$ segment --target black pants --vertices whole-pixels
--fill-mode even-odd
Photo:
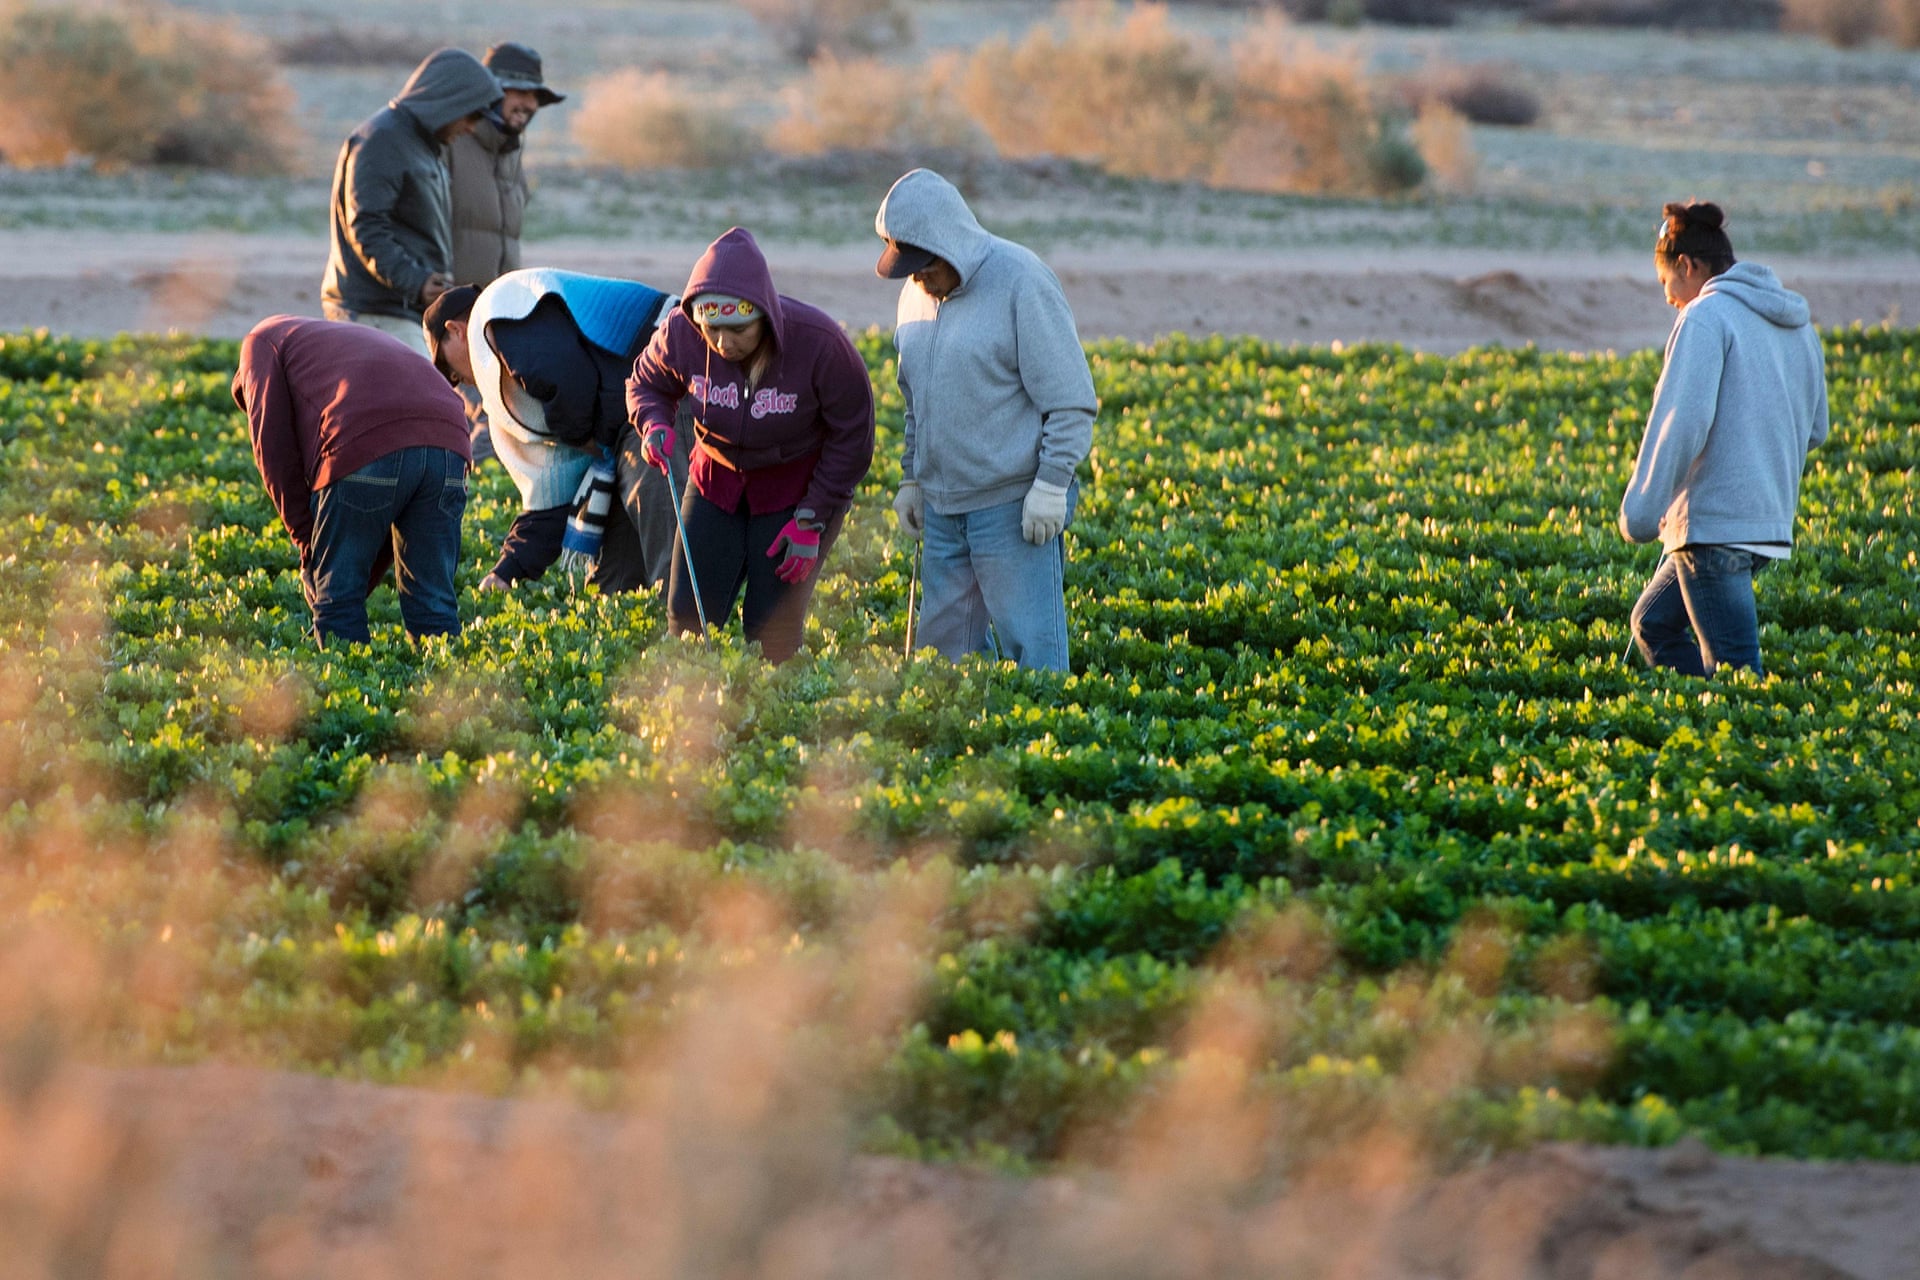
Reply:
[[[715,629],[725,625],[744,584],[742,626],[745,639],[759,642],[768,661],[779,663],[794,655],[801,642],[811,595],[844,519],[844,512],[832,518],[822,533],[819,556],[812,574],[799,583],[786,583],[775,574],[786,553],[771,558],[766,551],[794,514],[795,507],[754,516],[743,498],[737,511],[727,512],[689,486],[683,496],[682,513],[706,619]],[[672,564],[669,618],[675,633],[698,633],[700,622],[684,556],[676,553]]]

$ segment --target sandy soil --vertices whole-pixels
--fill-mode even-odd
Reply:
[[[1418,1177],[1388,1151],[1360,1154],[1341,1168],[1310,1171],[1279,1197],[1224,1193],[1200,1167],[1021,1182],[979,1172],[836,1154],[833,1143],[763,1143],[673,1119],[652,1123],[540,1101],[507,1101],[218,1067],[62,1071],[10,1125],[0,1197],[9,1206],[10,1274],[297,1277],[594,1276],[1003,1278],[1279,1276],[1323,1280],[1908,1280],[1920,1247],[1920,1169],[1717,1158],[1699,1148],[1655,1152],[1549,1147],[1440,1179]]]
[[[1626,350],[1661,344],[1671,321],[1644,256],[1518,257],[1481,251],[1409,250],[1370,254],[1252,254],[1111,247],[1060,251],[1049,256],[1069,292],[1084,336],[1147,340],[1170,332],[1251,334],[1288,343],[1384,341],[1442,353],[1487,343],[1563,350]],[[237,337],[268,313],[318,314],[317,288],[326,248],[318,238],[197,234],[12,231],[0,261],[0,332],[36,328],[87,336],[171,328]],[[1807,295],[1821,325],[1920,321],[1920,259],[1890,262],[1775,261],[1784,281]],[[855,329],[891,323],[895,291],[872,275],[870,248],[767,244],[781,290],[823,306]],[[529,262],[635,278],[677,289],[702,246],[582,240],[530,246]]]

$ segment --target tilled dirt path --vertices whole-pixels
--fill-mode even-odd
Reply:
[[[1438,1179],[1419,1176],[1389,1141],[1308,1173],[1278,1196],[1235,1189],[1201,1160],[1029,1181],[894,1160],[843,1156],[824,1132],[755,1133],[678,1114],[648,1117],[588,1112],[568,1105],[346,1083],[295,1074],[209,1066],[108,1071],[70,1067],[13,1115],[0,1197],[10,1210],[8,1274],[402,1278],[554,1276],[985,1280],[1088,1276],[1169,1280],[1281,1276],[1325,1280],[1909,1280],[1920,1251],[1920,1168],[1718,1158],[1697,1147],[1658,1152],[1548,1147]]]
[[[1387,342],[1447,353],[1482,344],[1534,345],[1553,350],[1626,350],[1660,345],[1672,323],[1645,257],[1513,257],[1480,251],[1398,250],[1372,254],[1249,254],[1110,247],[1062,250],[1048,255],[1068,290],[1084,337],[1147,340],[1170,332],[1244,334],[1290,343]],[[36,328],[89,336],[171,329],[236,337],[269,313],[316,314],[325,247],[320,238],[196,234],[22,231],[7,233],[0,261],[0,332]],[[1806,294],[1821,325],[1920,323],[1920,261],[1868,262],[1773,261],[1788,286]],[[822,306],[853,328],[890,325],[897,289],[872,275],[873,246],[810,246],[766,244],[781,291]],[[702,246],[568,240],[527,246],[527,262],[639,279],[677,290]]]

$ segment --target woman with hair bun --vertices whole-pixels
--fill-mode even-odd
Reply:
[[[1727,664],[1761,670],[1753,574],[1790,554],[1799,486],[1806,457],[1829,433],[1829,413],[1821,345],[1805,298],[1784,288],[1769,267],[1736,261],[1720,207],[1709,202],[1667,203],[1654,250],[1655,267],[1669,305],[1678,308],[1646,432],[1620,511],[1620,529],[1630,542],[1660,541],[1666,554],[1632,611],[1633,638],[1647,663],[1700,676]]]

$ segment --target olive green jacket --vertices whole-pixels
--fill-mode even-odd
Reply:
[[[453,274],[458,282],[483,287],[498,277],[521,266],[521,237],[524,213],[530,194],[523,167],[521,137],[484,120],[473,132],[455,140],[450,148],[453,213]]]

